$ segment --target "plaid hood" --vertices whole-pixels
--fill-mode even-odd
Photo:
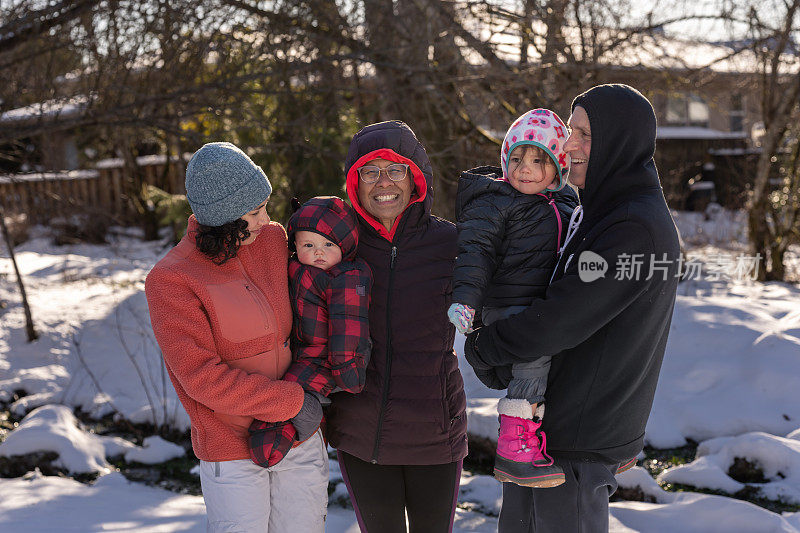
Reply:
[[[342,252],[342,258],[346,261],[352,261],[355,256],[358,243],[358,235],[356,218],[354,210],[340,198],[333,196],[322,196],[312,198],[300,207],[291,217],[287,226],[287,231],[290,250],[296,251],[294,235],[299,231],[311,231],[321,235],[338,245]]]

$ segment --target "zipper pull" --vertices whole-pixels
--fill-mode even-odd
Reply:
[[[391,250],[391,252],[390,269],[394,269],[396,256],[397,256],[397,247],[393,246]]]

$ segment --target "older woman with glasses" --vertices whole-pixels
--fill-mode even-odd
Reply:
[[[337,448],[340,465],[362,532],[406,532],[406,516],[411,532],[449,532],[452,527],[462,462],[467,452],[464,386],[453,349],[454,329],[446,317],[452,290],[451,278],[457,249],[457,233],[454,224],[431,215],[433,189],[431,164],[422,145],[408,126],[398,120],[369,125],[353,136],[345,166],[347,194],[358,215],[360,235],[358,253],[371,267],[374,277],[369,317],[373,349],[362,394],[334,394],[328,424],[330,443]]]

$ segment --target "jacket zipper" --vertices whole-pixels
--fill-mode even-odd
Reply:
[[[241,262],[237,257],[238,265],[245,281],[245,288],[251,296],[262,313],[267,324],[264,328],[267,328],[272,325],[269,319],[270,314],[265,307],[265,302],[261,301],[258,293],[259,291],[254,287],[254,283],[248,275]]]
[[[397,246],[391,246],[390,266],[386,309],[387,313],[386,322],[387,320],[387,348],[386,367],[382,399],[379,413],[379,417],[374,446],[371,463],[377,465],[378,452],[385,410],[388,402],[389,385],[392,363],[392,357],[391,314],[391,299],[393,280],[393,275],[397,253]]]
[[[541,193],[536,193],[546,199],[555,212],[557,223],[558,229],[557,233],[556,254],[558,258],[559,252],[561,245],[562,225],[562,221],[561,216],[556,204],[555,199],[553,196]]]
[[[267,330],[272,329],[273,333],[273,340],[276,349],[282,341],[279,337],[277,318],[274,314],[274,311],[268,301],[263,301],[266,299],[261,293],[247,273],[241,261],[236,257],[237,263],[241,271],[245,281],[244,287],[251,296],[262,313],[265,324],[264,328]],[[275,362],[275,369],[278,370],[278,359],[276,355]],[[271,318],[275,318],[274,322]]]
[[[550,198],[549,202],[555,213],[558,227],[557,239],[556,248],[556,254],[558,257],[558,253],[561,246],[562,226],[562,222],[561,215],[558,209],[554,198]]]

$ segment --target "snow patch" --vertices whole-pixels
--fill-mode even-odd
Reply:
[[[96,472],[102,475],[109,473],[113,470],[105,458],[123,455],[128,462],[134,461],[147,464],[157,464],[185,454],[185,449],[158,436],[145,437],[142,448],[120,437],[102,436],[83,430],[74,415],[68,407],[61,405],[47,405],[34,410],[23,419],[18,428],[9,433],[5,441],[0,444],[0,456],[24,455],[36,452],[56,452],[59,456],[53,464],[72,473],[91,473]]]
[[[734,437],[720,437],[703,442],[698,447],[696,459],[690,463],[670,468],[661,473],[658,478],[659,482],[676,483],[717,490],[733,494],[746,487],[756,488],[764,498],[796,504],[800,504],[800,441],[759,432],[754,432]],[[754,483],[744,484],[729,477],[728,472],[736,458],[743,458],[756,465],[762,470],[767,483]]]

